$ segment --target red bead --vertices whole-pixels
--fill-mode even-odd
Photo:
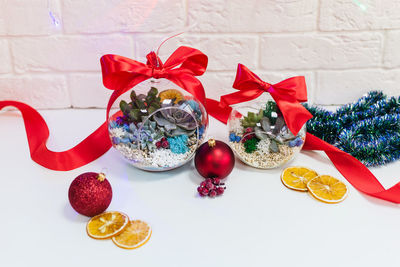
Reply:
[[[162,141],[161,146],[164,148],[168,148],[169,146],[169,144],[167,140],[163,140],[165,141]]]
[[[209,195],[208,193],[209,197],[215,197],[217,194],[216,190],[210,190]]]
[[[211,190],[215,188],[214,184],[210,182],[207,182],[205,186],[206,186],[207,189]]]
[[[221,179],[226,177],[230,174],[233,169],[235,163],[235,159],[234,154],[231,148],[225,143],[221,141],[216,140],[214,146],[211,146],[206,142],[201,145],[197,151],[195,157],[195,166],[200,175],[206,178],[217,178]]]
[[[161,148],[161,141],[157,141],[159,142],[156,142],[156,146],[157,148]]]
[[[84,173],[75,178],[71,184],[69,190],[68,195],[70,203],[74,210],[83,215],[91,217],[99,214],[105,211],[108,207],[111,201],[112,197],[112,189],[110,184],[107,179],[102,180],[98,179],[99,173],[89,172],[88,173]]]
[[[219,187],[216,189],[217,195],[220,195],[224,193],[224,188],[223,187]]]
[[[206,195],[208,195],[209,191],[207,188],[203,187],[202,190],[201,194]]]
[[[245,131],[246,133],[250,133],[253,132],[253,129],[250,127],[246,128]]]
[[[219,185],[221,180],[222,179],[216,178],[214,178],[213,181],[214,185]]]

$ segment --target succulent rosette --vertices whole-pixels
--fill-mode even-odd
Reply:
[[[162,127],[162,128],[167,136],[176,136],[185,134],[189,136],[193,135],[198,125],[198,123],[192,111],[187,111],[188,103],[187,105],[185,102],[177,107],[173,104],[163,104],[161,109],[154,115],[154,119],[158,126]]]

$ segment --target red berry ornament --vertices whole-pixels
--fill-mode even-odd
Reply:
[[[235,162],[234,154],[231,148],[225,143],[221,141],[210,139],[209,141],[201,145],[197,151],[195,157],[195,166],[200,175],[206,178],[215,178],[222,179],[228,176],[231,172],[234,166]]]
[[[83,215],[87,216],[92,217],[101,213],[105,211],[108,207],[111,201],[112,197],[112,189],[110,184],[103,173],[86,172],[80,175],[74,179],[70,186],[68,194],[69,199],[70,203],[74,210]]]
[[[212,178],[208,178],[204,181],[203,181],[197,189],[198,192],[201,197],[205,197],[207,196],[213,198],[217,196],[219,196],[223,194],[226,188],[224,183],[221,183],[220,179],[218,178],[210,179]]]

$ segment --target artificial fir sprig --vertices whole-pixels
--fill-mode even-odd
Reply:
[[[363,120],[342,131],[339,136],[337,146],[344,151],[348,152],[366,165],[373,166],[382,165],[400,158],[400,114],[386,114],[386,115]]]
[[[305,104],[305,107],[315,116],[307,122],[307,130],[323,140],[349,153],[361,161],[368,166],[374,166],[381,165],[396,160],[400,158],[400,97],[388,97],[381,92],[377,91],[372,91],[354,103],[348,104],[338,108],[336,112],[330,112],[323,109]]]

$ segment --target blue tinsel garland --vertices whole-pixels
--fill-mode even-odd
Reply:
[[[307,122],[307,130],[312,134],[352,155],[368,166],[376,166],[385,164],[396,160],[400,158],[400,97],[388,97],[381,92],[377,91],[372,91],[355,102],[341,107],[335,112],[330,112],[323,109],[305,104],[305,107],[315,116]]]

